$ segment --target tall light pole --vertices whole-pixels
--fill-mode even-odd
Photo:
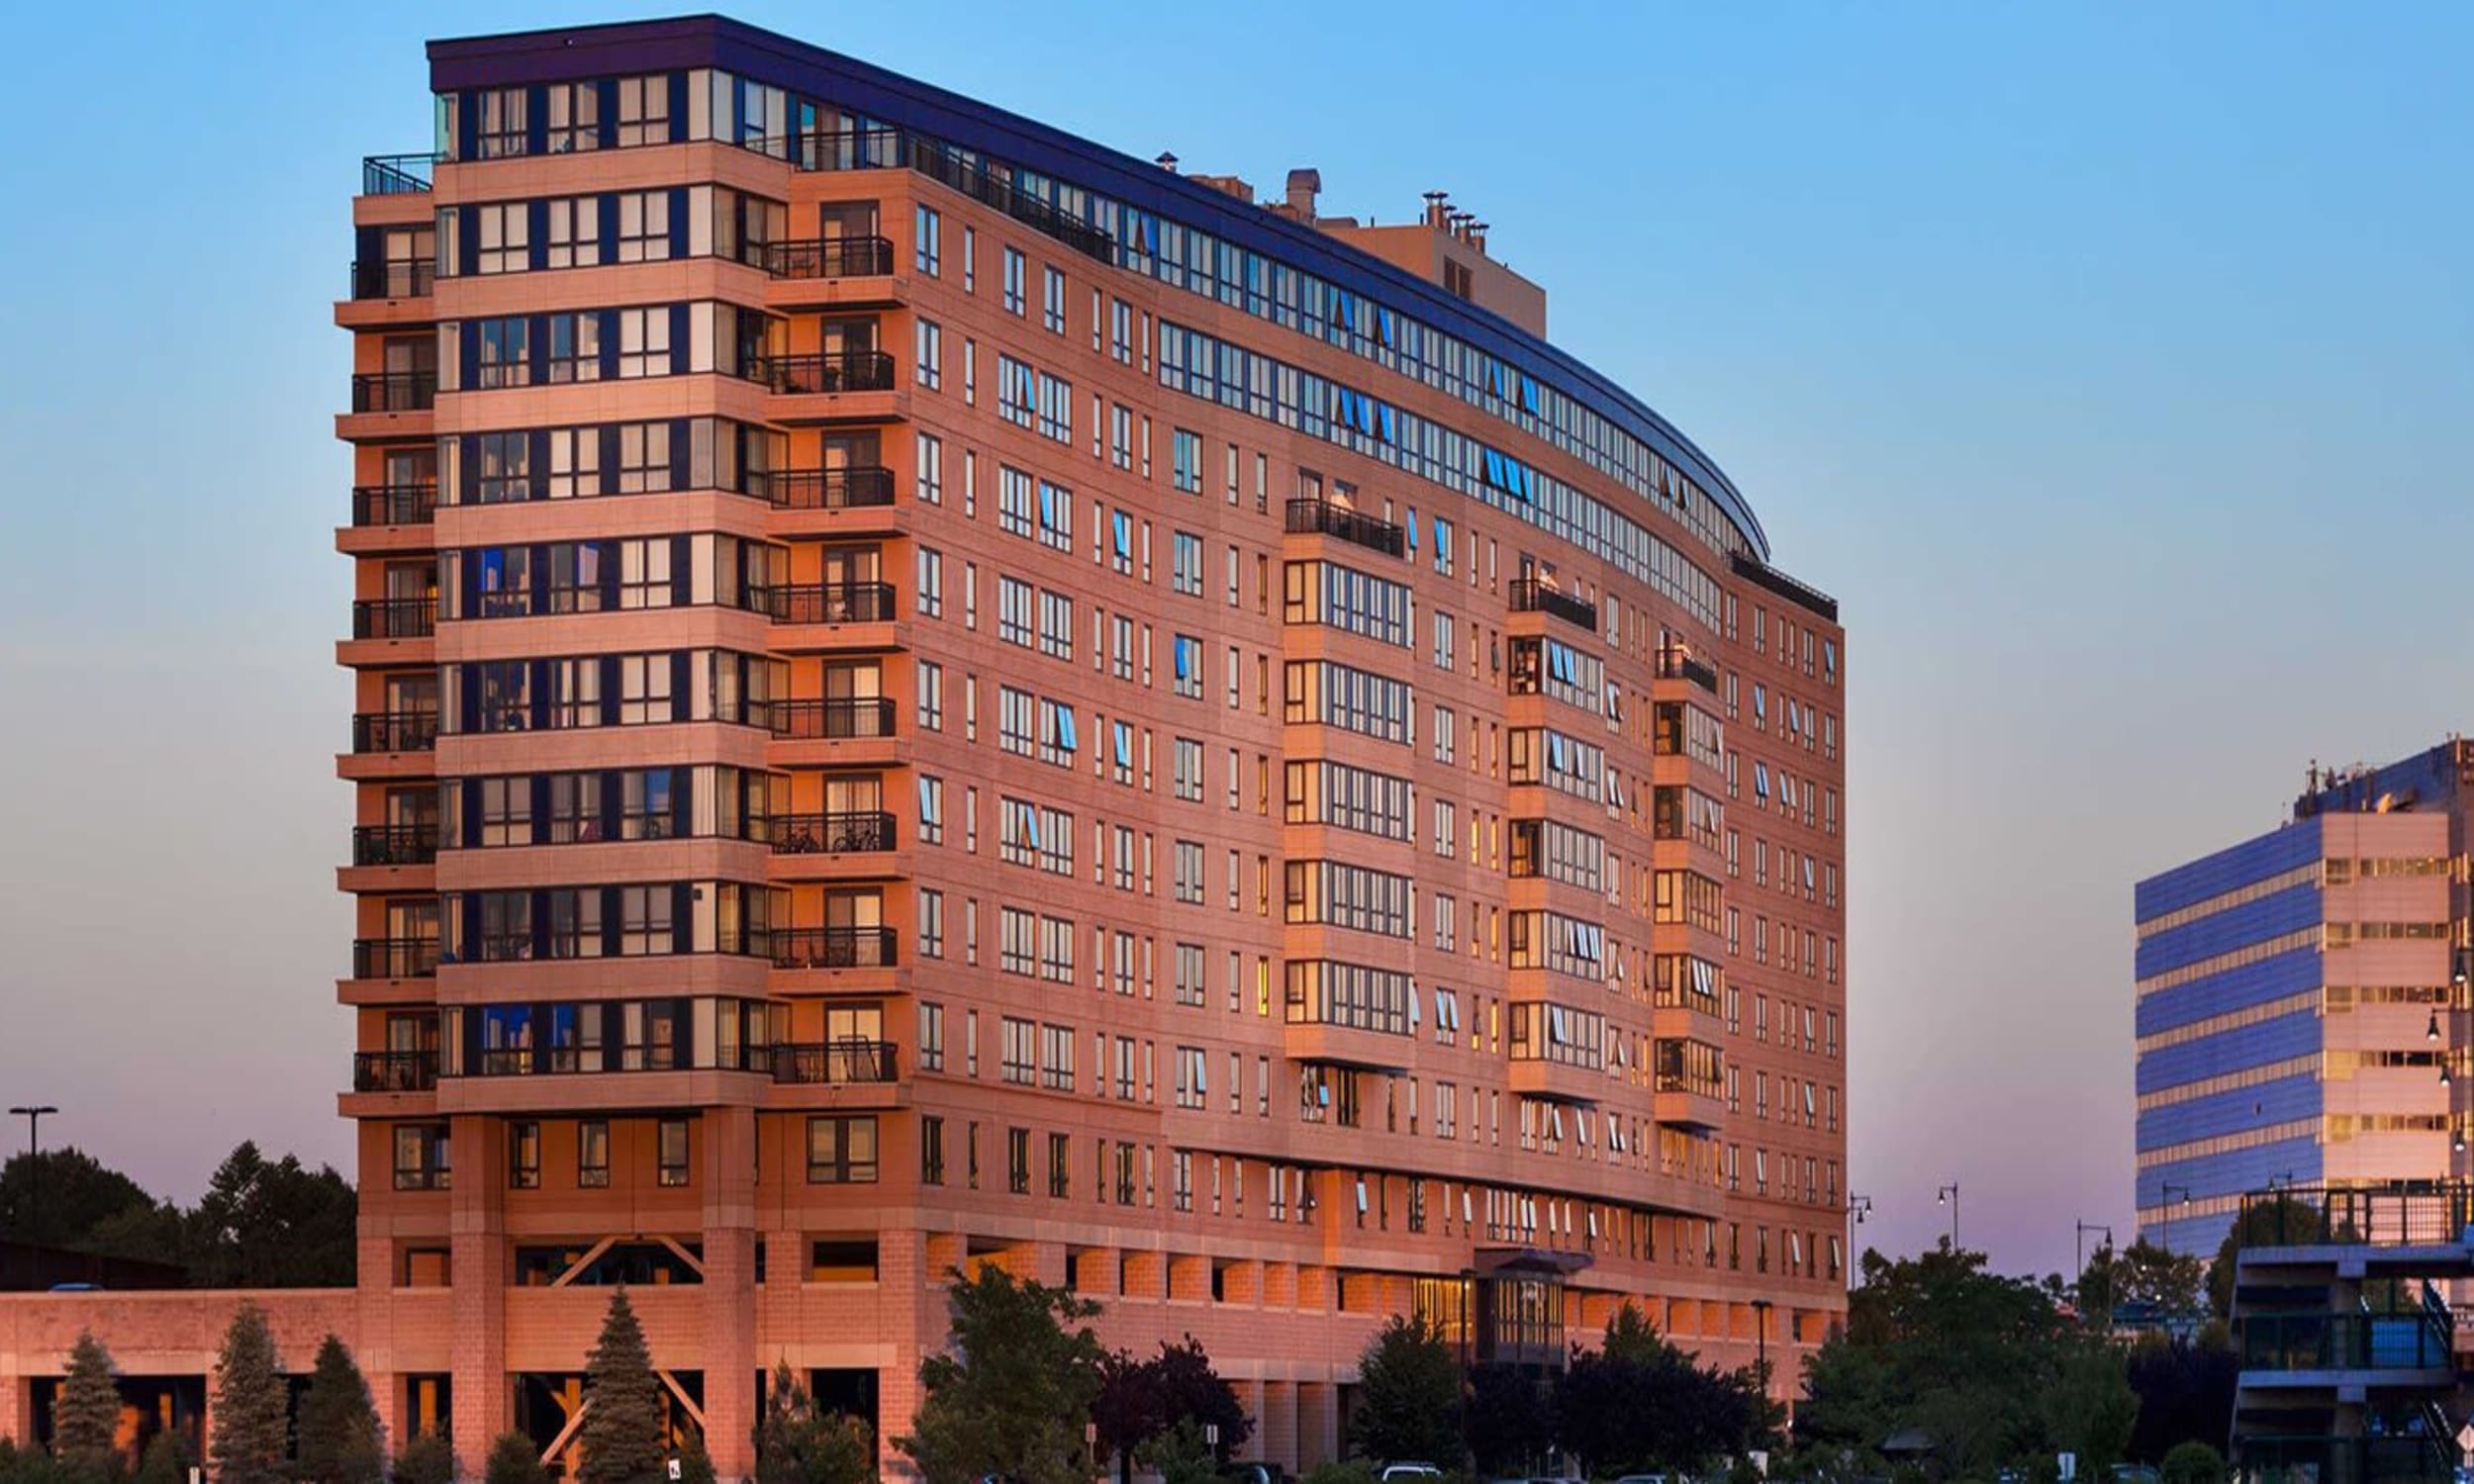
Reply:
[[[50,1105],[23,1105],[9,1108],[10,1115],[25,1117],[29,1123],[29,1142],[30,1146],[28,1214],[24,1236],[28,1249],[30,1290],[41,1287],[41,1259],[37,1245],[40,1234],[40,1197],[42,1180],[40,1125],[42,1117],[58,1113],[57,1107]]]
[[[1766,1357],[1766,1334],[1770,1312],[1774,1306],[1771,1300],[1764,1298],[1755,1298],[1751,1304],[1757,1324],[1757,1368],[1764,1402],[1768,1402],[1770,1391],[1770,1380]]]
[[[2105,1240],[2099,1254],[2109,1253],[2114,1244],[2113,1234],[2109,1225],[2078,1220],[2075,1225],[2074,1254],[2077,1258],[2077,1269],[2073,1285],[2084,1280],[2085,1266],[2083,1244],[2084,1236],[2091,1232],[2101,1232]],[[2113,1304],[2113,1264],[2108,1260],[2105,1273],[2105,1322],[2109,1328]],[[2078,1298],[2084,1308],[2085,1294],[2078,1294]]]
[[[1954,1254],[1958,1247],[1958,1210],[1959,1184],[1954,1181],[1937,1189],[1937,1203],[1945,1205],[1950,1209],[1950,1246]]]

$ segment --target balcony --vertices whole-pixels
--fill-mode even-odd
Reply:
[[[745,375],[779,396],[831,395],[856,392],[889,392],[896,386],[894,357],[887,352],[872,350],[848,350],[828,353],[751,357]]]
[[[430,296],[434,287],[434,262],[428,259],[354,261],[351,266],[351,298],[356,301],[396,300]]]
[[[894,504],[894,483],[891,469],[874,466],[856,466],[831,469],[782,472],[773,477],[770,503],[778,510],[840,510],[858,508],[888,507]]]
[[[1405,536],[1401,527],[1324,500],[1292,499],[1287,503],[1285,529],[1289,534],[1323,534],[1395,557],[1405,554]]]
[[[775,737],[791,740],[830,740],[888,738],[894,734],[895,702],[887,697],[845,697],[828,699],[776,700],[770,703],[772,732]]]
[[[1719,690],[1718,673],[1715,667],[1707,662],[1698,660],[1680,646],[1668,645],[1658,650],[1656,672],[1659,679],[1680,679],[1689,682],[1714,695]]]
[[[2447,1309],[2388,1314],[2357,1312],[2316,1313],[2269,1312],[2244,1315],[2239,1321],[2238,1347],[2243,1372],[2412,1371],[2449,1372],[2453,1364],[2453,1329]],[[2256,1386],[2265,1378],[2246,1374],[2243,1384]]]
[[[356,826],[352,833],[352,865],[358,868],[424,866],[434,864],[438,847],[438,832],[434,824]]]
[[[438,730],[437,714],[433,711],[416,710],[355,713],[352,718],[352,752],[356,754],[378,754],[432,750]]]
[[[431,191],[435,156],[426,152],[365,156],[363,160],[363,180],[361,194],[371,196],[428,193]]]
[[[1524,577],[1515,580],[1511,587],[1510,602],[1511,610],[1543,612],[1594,633],[1597,625],[1597,609],[1595,604],[1563,593],[1536,577]]]
[[[355,938],[353,945],[353,977],[363,979],[434,977],[438,961],[438,941],[434,938]]]
[[[831,970],[889,968],[897,963],[896,931],[888,927],[817,927],[777,929],[772,934],[772,961],[775,968],[795,970]]]
[[[405,371],[355,374],[351,380],[351,412],[356,415],[432,411],[436,390],[435,371]]]
[[[438,1053],[430,1051],[356,1053],[353,1059],[353,1091],[363,1093],[410,1093],[430,1091],[435,1088],[438,1074]]]
[[[771,850],[779,855],[869,853],[889,851],[894,848],[894,816],[888,811],[792,814],[774,818]]]
[[[882,622],[895,617],[895,590],[889,583],[849,583],[791,585],[768,588],[750,587],[750,604],[779,623],[813,625]]]
[[[773,1077],[778,1083],[839,1085],[889,1083],[897,1079],[896,1046],[889,1042],[847,1040],[827,1043],[779,1045],[773,1048]]]
[[[428,523],[432,519],[436,503],[435,482],[396,485],[357,486],[352,489],[352,524],[356,527],[378,527]]]
[[[764,250],[764,267],[771,277],[787,279],[821,279],[888,275],[894,271],[894,245],[887,237],[871,235],[782,241],[768,244]]]
[[[434,635],[436,604],[434,598],[363,600],[353,603],[353,640],[425,638]]]

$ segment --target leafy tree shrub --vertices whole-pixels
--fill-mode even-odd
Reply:
[[[393,1473],[393,1484],[453,1484],[459,1471],[450,1440],[441,1434],[426,1434],[409,1438],[398,1455]]]
[[[2222,1484],[2225,1473],[2224,1460],[2214,1447],[2202,1441],[2190,1440],[2176,1445],[2165,1454],[2159,1470],[2163,1484]]]
[[[1063,1289],[1015,1278],[999,1265],[988,1262],[974,1279],[955,1272],[949,1291],[949,1352],[923,1358],[918,1373],[925,1395],[914,1416],[913,1433],[896,1442],[934,1481],[970,1479],[993,1473],[1029,1484],[1082,1484],[1088,1473],[1083,1430],[1100,1386],[1101,1348],[1087,1323],[1099,1306]]]
[[[484,1484],[550,1484],[550,1472],[540,1459],[538,1446],[529,1436],[520,1431],[508,1431],[495,1438],[485,1463]]]

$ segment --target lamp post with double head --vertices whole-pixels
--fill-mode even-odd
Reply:
[[[31,1104],[10,1107],[9,1114],[26,1118],[29,1124],[29,1179],[28,1214],[21,1237],[27,1246],[29,1289],[40,1287],[41,1257],[38,1244],[40,1240],[40,1202],[42,1183],[40,1129],[41,1120],[59,1111],[57,1106]]]

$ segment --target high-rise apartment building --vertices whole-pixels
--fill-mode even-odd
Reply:
[[[946,1327],[945,1274],[991,1262],[1097,1297],[1111,1346],[1195,1335],[1259,1420],[1259,1454],[1293,1466],[1334,1452],[1360,1349],[1389,1314],[1430,1315],[1472,1360],[1552,1365],[1628,1300],[1710,1361],[1769,1359],[1780,1395],[1845,1307],[1844,638],[1834,602],[1777,571],[1749,504],[1680,431],[1545,338],[1544,293],[1486,254],[1486,229],[1437,197],[1404,226],[1320,216],[1310,170],[1266,205],[1239,179],[1189,176],[783,37],[705,17],[434,43],[435,155],[371,161],[353,208],[352,400],[336,430],[352,449],[352,716],[351,1006],[362,1192],[360,1285],[348,1324],[394,1436],[447,1429],[468,1460],[511,1426],[562,1446],[610,1284],[629,1285],[681,1418],[737,1473],[766,1372],[785,1362],[894,1436]]]
[[[2362,1190],[2415,1189],[2462,1171],[2467,1124],[2465,990],[2467,818],[2474,805],[2474,746],[2454,740],[2383,768],[2314,775],[2283,827],[2140,882],[2137,889],[2137,1204],[2141,1234],[2183,1252],[2214,1255],[2248,1192],[2284,1185]]]

